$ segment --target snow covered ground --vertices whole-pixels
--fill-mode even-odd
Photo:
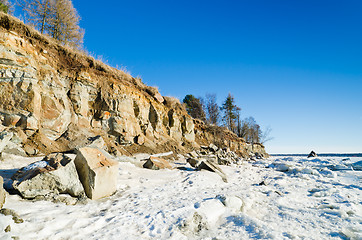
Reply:
[[[14,209],[25,221],[16,225],[9,216],[0,215],[0,229],[4,229],[7,225],[11,225],[11,233],[0,232],[0,239],[11,239],[11,236],[17,236],[21,239],[362,239],[362,172],[357,163],[361,158],[333,158],[273,157],[255,162],[246,162],[239,166],[220,166],[228,177],[228,183],[223,182],[219,175],[206,171],[195,171],[181,159],[174,166],[184,168],[169,170],[153,170],[143,169],[130,162],[124,162],[125,158],[120,159],[118,187],[118,191],[114,196],[97,201],[91,201],[85,205],[67,205],[42,201],[34,202],[23,200],[15,195],[9,196],[4,207]],[[0,163],[1,169],[10,169],[22,167],[33,159],[25,163],[15,159],[9,159]]]

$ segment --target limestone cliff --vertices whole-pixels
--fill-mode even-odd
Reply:
[[[177,100],[173,98],[161,96],[156,88],[146,86],[141,81],[123,72],[108,66],[84,54],[62,46],[51,39],[39,33],[13,17],[0,13],[0,132],[5,131],[14,133],[13,141],[20,146],[16,151],[27,155],[43,154],[59,151],[66,151],[93,141],[94,137],[100,135],[104,140],[105,148],[112,154],[131,154],[135,152],[156,152],[167,151],[184,152],[212,142],[216,143],[220,146],[227,146],[245,156],[250,155],[252,151],[265,154],[264,147],[260,145],[254,145],[254,150],[244,141],[227,131],[217,127],[210,127],[192,119]]]

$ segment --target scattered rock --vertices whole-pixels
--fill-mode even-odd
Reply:
[[[12,138],[14,134],[10,132],[4,131],[0,133],[0,152],[2,152],[9,143]]]
[[[105,149],[106,147],[106,145],[104,139],[99,135],[98,135],[94,137],[90,137],[88,138],[86,144],[85,142],[85,146],[94,148]]]
[[[3,230],[6,232],[10,232],[11,230],[11,226],[9,225]]]
[[[208,148],[212,151],[215,152],[219,151],[218,150],[218,147],[215,145],[211,143]]]
[[[198,164],[199,164],[199,160],[192,158],[188,158],[187,161],[192,167],[197,168]]]
[[[146,168],[154,170],[165,169],[165,168],[170,169],[172,169],[172,167],[169,162],[163,159],[158,157],[150,156],[150,158],[144,163],[143,167]]]
[[[262,154],[261,154],[257,152],[255,154],[255,158],[258,159],[263,159],[263,158]]]
[[[198,167],[198,170],[202,170],[202,169],[210,171],[217,173],[221,177],[224,182],[227,182],[226,174],[217,166],[212,162],[208,160],[205,160],[201,162]]]
[[[196,158],[198,157],[198,155],[195,151],[191,151],[193,152],[187,153],[191,156],[189,157]]]
[[[2,177],[0,175],[0,209],[2,208],[4,203],[5,203],[6,195],[5,189],[3,187],[4,182]]]
[[[39,150],[33,146],[28,144],[25,144],[23,147],[23,148],[25,152],[28,156],[34,156],[38,154],[39,152]]]
[[[312,150],[308,156],[308,158],[315,157],[317,157],[317,154],[313,151]]]
[[[221,165],[230,165],[231,163],[230,159],[226,158],[218,158],[218,164]]]
[[[18,224],[19,223],[23,223],[23,219],[21,218],[20,217],[15,211],[11,209],[4,208],[0,210],[0,214],[7,216],[11,215],[14,222]]]
[[[118,162],[111,159],[107,157],[97,148],[84,147],[77,150],[77,155],[75,161],[76,168],[79,175],[80,180],[84,188],[86,194],[90,199],[94,200],[109,196],[115,193],[117,189]]]
[[[43,160],[35,162],[17,171],[12,177],[13,182],[12,187],[20,193],[23,198],[30,199],[40,196],[45,196],[51,194],[65,193],[75,197],[80,197],[84,195],[84,191],[76,170],[74,162],[75,155],[71,154],[58,153],[54,153],[45,157]]]

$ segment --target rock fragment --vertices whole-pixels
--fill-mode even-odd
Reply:
[[[201,162],[198,167],[198,170],[202,170],[202,169],[214,172],[218,174],[222,179],[225,182],[227,182],[226,174],[215,164],[212,162],[208,160],[205,160]]]
[[[153,169],[151,170],[167,169],[172,169],[172,167],[169,162],[164,159],[157,157],[150,156],[150,157],[143,165],[144,168]]]
[[[75,197],[80,197],[84,195],[84,191],[76,170],[74,162],[75,155],[71,154],[58,153],[54,153],[45,157],[43,160],[35,162],[17,171],[11,178],[13,180],[12,187],[19,192],[22,197],[28,199],[32,199],[41,196],[45,196],[54,194],[65,193]]]
[[[0,210],[0,214],[7,216],[11,215],[14,222],[18,224],[19,223],[23,223],[23,220],[14,210],[10,209],[4,208]]]
[[[115,193],[117,189],[118,162],[107,157],[97,148],[83,147],[78,150],[77,155],[75,161],[76,168],[81,182],[84,188],[86,194],[88,198],[94,200],[109,196]]]
[[[5,203],[6,195],[5,189],[3,187],[4,182],[2,177],[0,175],[0,209],[2,208],[4,203]]]

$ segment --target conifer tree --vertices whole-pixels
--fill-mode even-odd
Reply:
[[[238,112],[241,110],[235,103],[234,97],[229,93],[226,99],[222,105],[221,109],[223,112],[223,121],[225,126],[231,131],[236,132],[236,121]]]
[[[204,108],[202,102],[199,98],[197,98],[190,94],[187,94],[183,100],[183,103],[185,103],[188,114],[194,118],[201,119],[199,120],[205,121],[206,119]]]

